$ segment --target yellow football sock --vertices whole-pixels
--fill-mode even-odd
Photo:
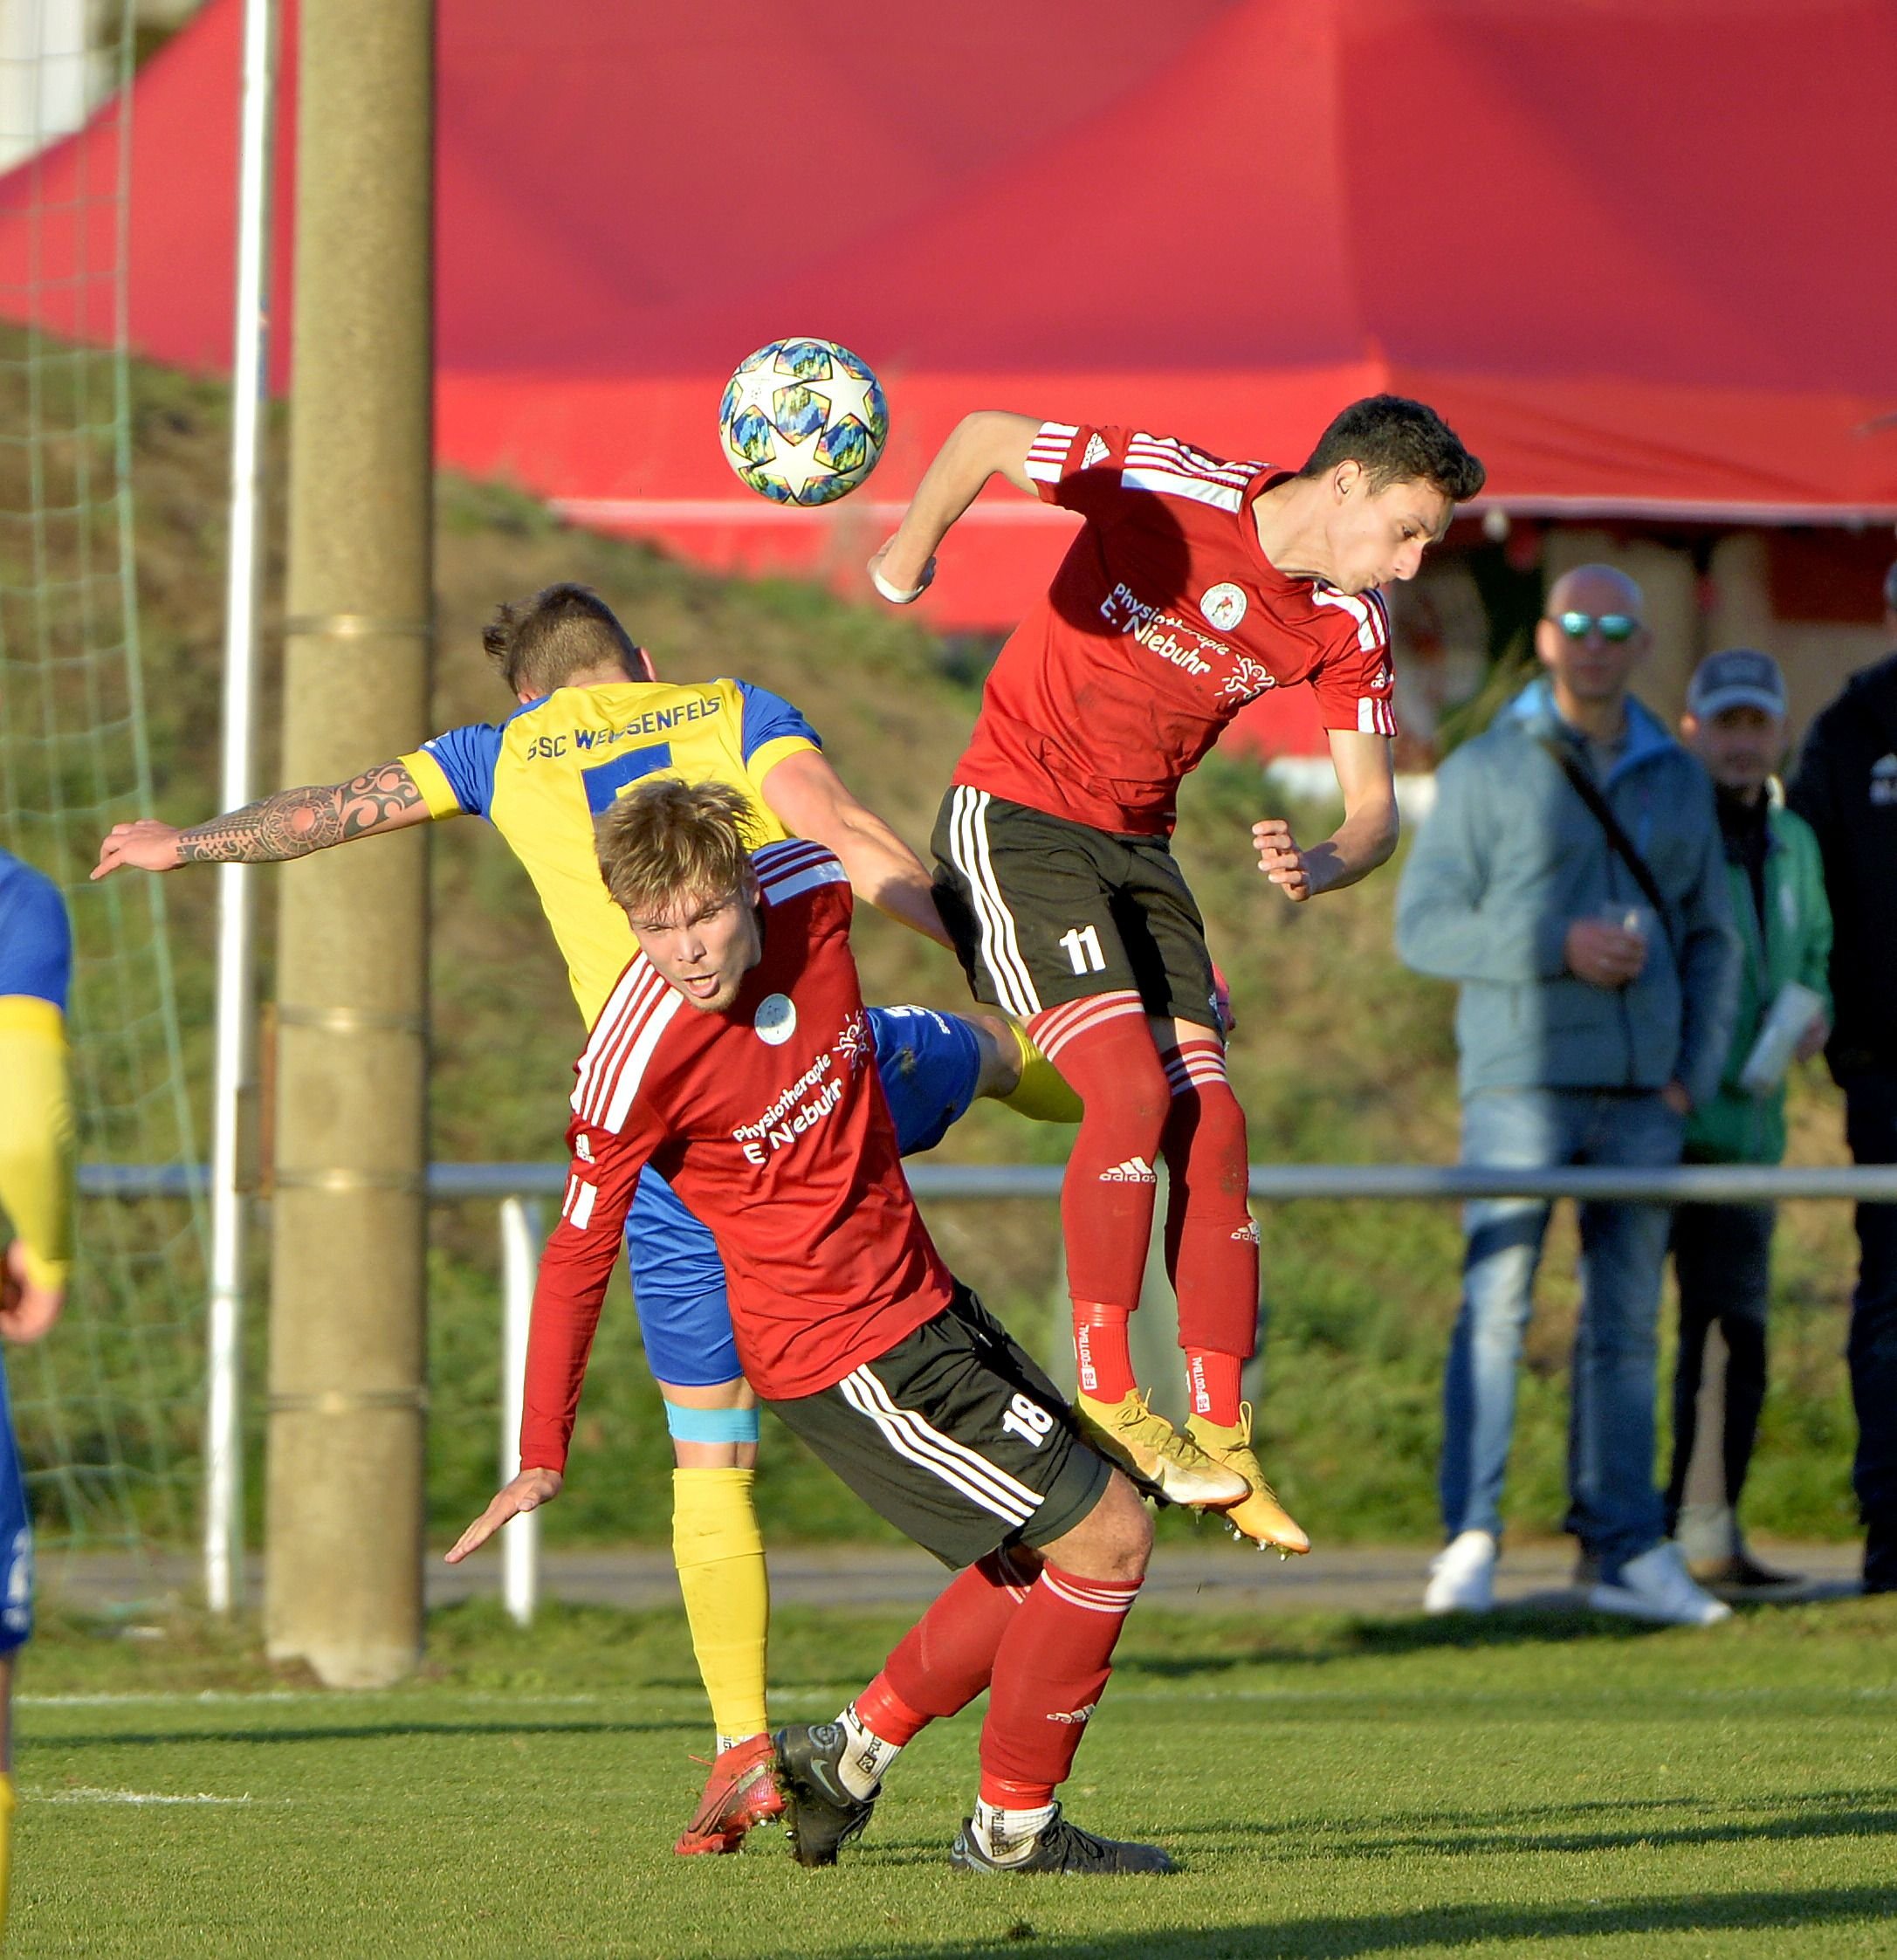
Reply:
[[[1021,1054],[1021,1078],[1014,1090],[999,1101],[1030,1120],[1077,1124],[1083,1115],[1082,1101],[1021,1026],[1012,1021],[1008,1024]]]
[[[0,1773],[0,1945],[4,1942],[10,1872],[10,1850],[13,1819],[17,1803],[14,1783],[10,1773]]]
[[[766,1671],[768,1615],[768,1584],[763,1546],[753,1501],[753,1470],[732,1468],[674,1469],[674,1556],[699,1670],[711,1702],[714,1725],[719,1735],[743,1738],[767,1730]]]

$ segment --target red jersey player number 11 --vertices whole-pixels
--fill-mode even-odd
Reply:
[[[1179,786],[1243,706],[1292,686],[1310,689],[1327,732],[1345,815],[1332,836],[1302,848],[1282,819],[1263,818],[1252,829],[1261,874],[1293,903],[1357,882],[1386,860],[1396,845],[1394,672],[1383,587],[1412,577],[1460,502],[1481,488],[1482,468],[1431,409],[1385,395],[1345,409],[1300,468],[1220,456],[1163,431],[980,412],[960,423],[928,468],[898,528],[869,567],[878,592],[905,602],[927,586],[938,546],[992,474],[1085,519],[1050,583],[1006,643],[986,682],[980,714],[943,804],[934,837],[937,900],[975,994],[1019,1017],[1085,1104],[1062,1193],[1082,1413],[1091,1434],[1183,1501],[1230,1504],[1218,1480],[1241,1475],[1251,1495],[1227,1514],[1241,1532],[1289,1551],[1309,1546],[1259,1475],[1239,1372],[1255,1345],[1259,1300],[1256,1231],[1247,1212],[1245,1120],[1231,1092],[1204,924],[1169,849]],[[1125,1324],[1139,1297],[1160,1158],[1171,1172],[1168,1233],[1192,1414],[1184,1434],[1151,1413],[1132,1375]]]

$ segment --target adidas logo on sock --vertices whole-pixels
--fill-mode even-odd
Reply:
[[[1246,1242],[1254,1246],[1260,1244],[1260,1233],[1256,1221],[1248,1221],[1246,1226],[1231,1233],[1231,1240],[1235,1242]]]
[[[1135,1156],[1100,1173],[1097,1181],[1156,1184],[1156,1172],[1143,1158]]]
[[[1097,1703],[1089,1703],[1074,1711],[1050,1711],[1046,1717],[1048,1722],[1068,1725],[1084,1725],[1096,1710]]]

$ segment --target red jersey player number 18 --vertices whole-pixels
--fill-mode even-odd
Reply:
[[[728,1262],[731,1317],[746,1373],[786,1423],[881,1513],[962,1573],[838,1722],[785,1731],[774,1740],[799,1860],[822,1865],[865,1826],[888,1768],[913,1734],[992,1687],[979,1801],[953,1860],[999,1870],[1165,1871],[1171,1861],[1153,1847],[1112,1844],[1064,1822],[1054,1797],[1105,1683],[1117,1633],[1143,1577],[1151,1527],[1131,1486],[1085,1444],[1054,1385],[941,1265],[904,1182],[848,942],[850,889],[829,852],[792,842],[746,856],[743,797],[719,785],[657,781],[636,789],[601,821],[601,869],[642,943],[591,1035],[577,1069],[567,1197],[543,1257],[529,1343],[521,1472],[453,1548],[458,1558],[512,1516],[557,1495],[593,1333],[638,1171],[653,1162],[716,1234]]]

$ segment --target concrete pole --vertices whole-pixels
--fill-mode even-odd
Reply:
[[[265,1637],[272,1658],[302,1658],[331,1686],[385,1685],[410,1673],[421,1652],[424,1418],[426,829],[326,851],[285,867],[278,938],[278,1100],[273,1199]],[[433,0],[306,0],[299,11],[296,251],[283,775],[292,784],[339,781],[416,746],[426,730],[431,586]]]

